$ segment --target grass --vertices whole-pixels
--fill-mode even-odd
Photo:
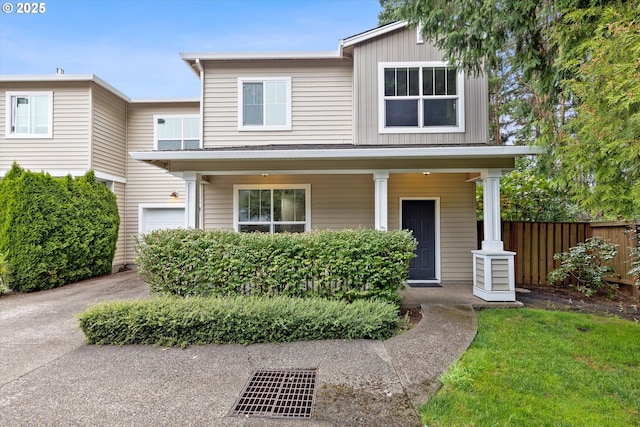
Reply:
[[[443,386],[436,395],[419,409],[423,424],[430,427],[441,426],[640,426],[640,325],[630,321],[594,315],[529,309],[505,310],[494,309],[478,312],[479,327],[477,336],[466,353],[441,379]]]

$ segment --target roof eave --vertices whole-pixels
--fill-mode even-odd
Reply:
[[[467,147],[438,147],[396,148],[358,148],[334,150],[319,149],[247,150],[188,150],[166,151],[141,151],[128,153],[133,159],[143,161],[165,161],[174,160],[191,161],[224,160],[321,160],[375,159],[384,158],[391,159],[420,158],[514,158],[519,156],[540,154],[544,152],[544,148],[532,146],[495,146]]]

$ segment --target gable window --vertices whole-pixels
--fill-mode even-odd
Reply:
[[[6,103],[7,109],[5,133],[6,137],[25,138],[52,138],[52,130],[53,92],[48,91],[44,92],[6,92]]]
[[[464,132],[464,87],[463,74],[445,63],[435,62],[425,63],[379,63],[379,91],[380,95],[379,112],[379,133],[431,133]]]
[[[234,219],[236,231],[245,232],[261,232],[270,233],[291,232],[300,233],[310,230],[310,185],[293,185],[265,186],[261,185],[251,186],[234,186]]]
[[[291,130],[291,78],[274,78],[238,78],[238,126],[239,130]]]
[[[154,115],[155,131],[155,149],[160,150],[169,150],[196,149],[200,148],[200,119],[198,115]]]

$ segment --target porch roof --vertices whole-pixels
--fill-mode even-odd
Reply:
[[[138,151],[129,153],[133,159],[148,162],[171,172],[192,171],[211,173],[239,173],[260,171],[298,173],[321,171],[325,173],[332,171],[344,173],[348,170],[352,173],[381,169],[396,171],[430,171],[443,170],[477,172],[488,168],[513,169],[514,159],[519,156],[540,154],[543,150],[539,147],[523,146],[488,146],[483,144],[459,146],[422,146],[418,145],[406,146],[381,146],[342,144],[280,144],[274,145],[216,147],[189,150],[159,151]]]

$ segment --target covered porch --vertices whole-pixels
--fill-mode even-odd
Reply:
[[[447,291],[456,283],[466,283],[474,295],[486,301],[515,301],[513,253],[504,251],[500,233],[500,207],[499,180],[503,173],[513,168],[515,156],[534,153],[530,147],[487,146],[459,147],[393,147],[341,145],[318,146],[288,145],[212,148],[195,150],[131,152],[134,159],[148,162],[184,179],[185,227],[264,231],[356,228],[361,227],[382,230],[411,229],[419,242],[418,255],[410,270],[409,286],[440,285]],[[476,250],[475,211],[475,182],[481,180],[484,186],[484,240],[480,250]],[[297,191],[299,212],[285,219],[283,207],[270,208],[286,201],[285,191]],[[246,212],[254,199],[268,207],[254,218]]]

